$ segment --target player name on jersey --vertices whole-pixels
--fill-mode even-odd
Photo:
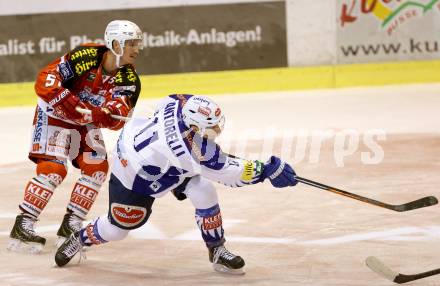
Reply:
[[[174,116],[174,112],[177,102],[177,101],[169,103],[165,108],[164,115],[164,127],[166,139],[166,141],[168,145],[174,154],[178,157],[184,154],[185,152],[183,147],[180,143],[179,139],[175,125],[176,121],[176,117]]]

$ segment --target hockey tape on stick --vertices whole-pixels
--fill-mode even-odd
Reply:
[[[429,271],[416,274],[409,275],[398,273],[392,270],[383,263],[377,258],[373,256],[371,256],[366,259],[366,265],[373,271],[380,276],[388,280],[396,283],[401,284],[428,277],[440,274],[440,268]]]

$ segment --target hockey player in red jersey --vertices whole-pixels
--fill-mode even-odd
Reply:
[[[97,197],[101,186],[106,178],[108,170],[107,156],[100,128],[118,130],[123,127],[124,122],[111,118],[112,114],[126,117],[137,102],[141,87],[139,78],[133,65],[142,48],[143,38],[142,32],[136,24],[125,20],[115,20],[108,24],[105,31],[105,45],[85,44],[78,47],[52,62],[39,72],[35,85],[38,102],[33,122],[33,127],[29,157],[36,165],[36,175],[26,183],[23,200],[19,205],[20,214],[16,218],[15,223],[10,234],[9,250],[19,250],[34,253],[40,252],[47,240],[34,232],[34,224],[52,196],[56,188],[61,184],[67,173],[67,160],[71,160],[73,166],[81,170],[81,176],[74,185],[62,222],[58,230],[59,244],[73,232],[82,228],[82,223]],[[91,110],[91,115],[85,115],[78,112],[75,107],[85,108]]]

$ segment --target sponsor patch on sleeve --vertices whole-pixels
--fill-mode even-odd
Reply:
[[[253,177],[254,163],[253,161],[246,161],[244,162],[243,171],[241,176],[241,180],[245,182],[247,182],[251,181]]]
[[[74,77],[74,75],[73,71],[68,62],[65,62],[58,64],[60,74],[64,82]]]
[[[252,181],[260,176],[262,172],[262,168],[263,166],[262,162],[258,161],[246,161],[244,162],[243,171],[241,177],[242,181],[247,183]]]

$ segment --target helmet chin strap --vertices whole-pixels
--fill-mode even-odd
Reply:
[[[121,56],[120,55],[116,55],[116,67],[119,68],[120,66],[120,58]]]
[[[116,56],[116,67],[119,68],[120,66],[120,59],[123,55],[124,51],[123,52],[123,47],[120,45],[122,51],[121,54],[116,53],[114,49],[113,48],[111,49],[112,53]]]

